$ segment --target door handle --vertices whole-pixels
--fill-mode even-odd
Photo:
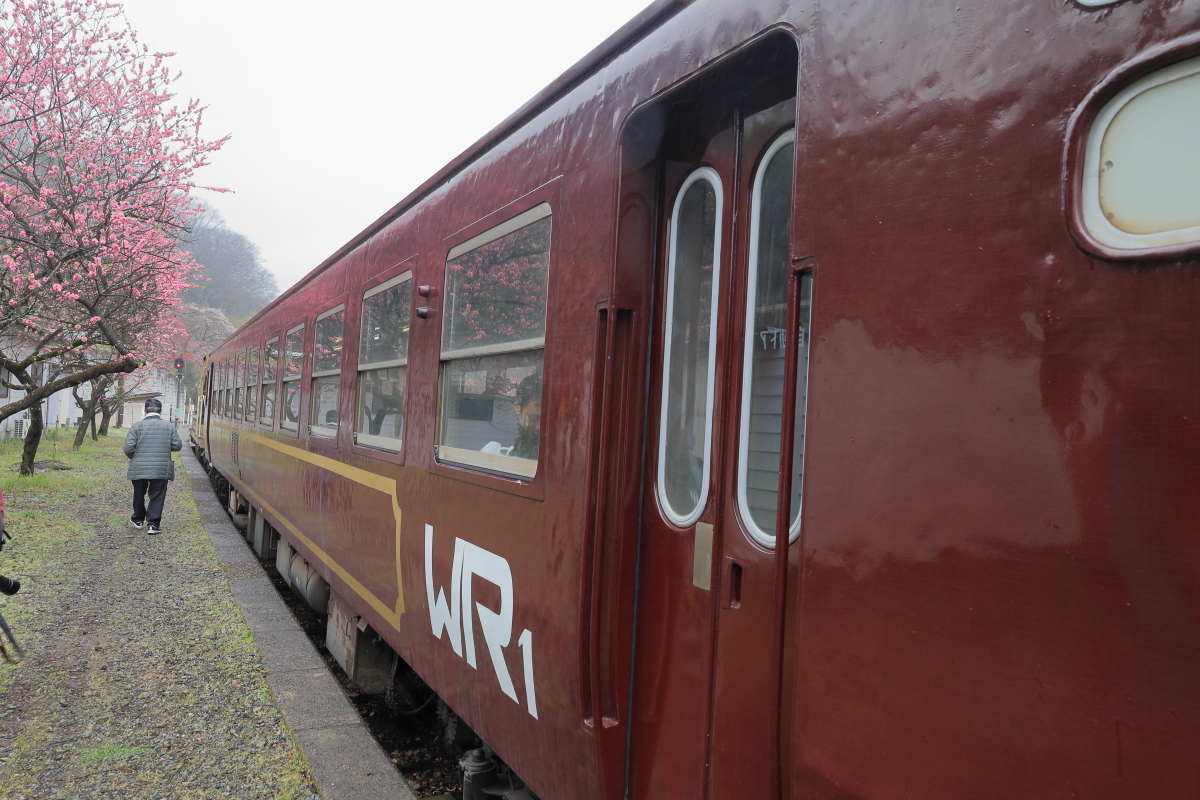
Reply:
[[[741,602],[743,571],[743,566],[732,558],[727,556],[724,561],[724,583],[727,588],[722,605],[723,609],[728,610],[740,608]]]

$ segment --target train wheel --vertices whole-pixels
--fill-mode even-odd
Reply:
[[[439,697],[438,702],[438,716],[443,744],[461,753],[478,746],[481,741],[476,733]]]

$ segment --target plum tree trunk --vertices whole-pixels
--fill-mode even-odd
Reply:
[[[43,420],[41,407],[40,404],[29,407],[30,418],[29,425],[25,436],[19,475],[30,476],[34,474],[34,465],[43,429]]]
[[[76,434],[73,443],[73,448],[77,449],[82,446],[87,432],[87,428],[94,418],[94,406],[90,404],[81,404],[81,415],[80,420],[77,426]]]

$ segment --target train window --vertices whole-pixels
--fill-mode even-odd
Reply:
[[[412,290],[412,274],[410,270],[367,291],[363,296],[358,361],[358,390],[355,433],[355,443],[394,451],[399,450],[402,442]]]
[[[1200,129],[1200,58],[1194,58],[1147,75],[1121,91],[1100,110],[1090,130],[1086,145],[1081,207],[1086,228],[1103,244],[1122,251],[1200,243],[1200,141],[1195,132]]]
[[[338,421],[338,396],[343,339],[344,305],[340,305],[319,315],[314,327],[313,363],[311,397],[310,430],[315,436],[336,437]]]
[[[232,359],[225,362],[225,382],[224,405],[224,416],[228,417],[232,417],[235,376],[234,367],[234,363]]]
[[[286,332],[283,360],[283,380],[281,396],[281,427],[293,431],[298,429],[300,409],[300,381],[304,347],[304,326],[300,325]]]
[[[540,423],[551,235],[551,208],[543,203],[453,248],[447,256],[445,313],[441,358],[441,400],[437,453],[439,460],[527,478],[536,473],[540,439]]]
[[[233,415],[235,419],[241,419],[244,396],[246,359],[244,352],[240,352],[235,355],[234,370],[234,378],[235,382],[234,387]]]
[[[709,483],[716,334],[718,299],[714,291],[718,283],[721,234],[722,192],[720,178],[714,170],[704,167],[693,172],[680,188],[672,213],[668,265],[664,357],[659,439],[658,492],[664,515],[677,526],[688,527],[698,519],[706,503]]]
[[[779,466],[783,410],[785,352],[790,338],[786,335],[788,288],[791,273],[789,253],[794,150],[794,133],[789,132],[775,141],[767,151],[755,179],[751,201],[750,242],[738,484],[738,501],[742,516],[752,537],[767,548],[775,545]],[[793,451],[793,468],[789,539],[798,534],[807,388],[808,340],[811,276],[805,275],[801,281],[799,346]]]
[[[249,351],[245,416],[248,422],[256,422],[258,414],[257,409],[258,386],[260,361],[260,351],[256,348]]]
[[[276,376],[276,367],[278,352],[278,338],[273,338],[265,344],[263,350],[263,367],[262,386],[260,394],[260,423],[270,425],[273,419],[274,413],[275,384]]]
[[[297,379],[301,377],[304,348],[304,325],[300,325],[286,332],[283,373],[284,380]]]
[[[210,361],[209,367],[211,375],[209,386],[210,395],[208,399],[208,403],[211,414],[220,415],[221,410],[220,405],[220,394],[223,366],[220,362]]]
[[[226,362],[219,362],[214,366],[217,371],[218,381],[214,391],[214,395],[213,410],[217,415],[224,416],[225,408],[225,391],[227,383],[227,366]]]

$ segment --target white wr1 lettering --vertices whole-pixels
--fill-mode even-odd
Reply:
[[[506,559],[471,543],[456,537],[450,579],[449,599],[443,587],[435,591],[433,576],[433,525],[425,524],[425,573],[428,605],[433,635],[440,640],[446,633],[456,656],[464,657],[471,667],[477,669],[474,627],[476,617],[501,690],[515,702],[520,703],[504,654],[504,649],[512,644],[514,593],[511,569]],[[534,682],[531,631],[525,629],[518,638],[517,645],[521,651],[528,713],[536,719],[538,715]],[[496,586],[500,593],[500,606],[498,611],[472,600],[473,578],[482,579]]]

